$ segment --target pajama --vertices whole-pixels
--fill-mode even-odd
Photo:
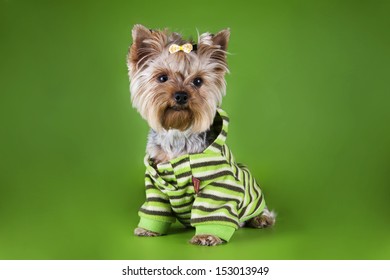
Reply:
[[[229,119],[226,113],[221,109],[217,109],[214,125],[218,124],[222,127],[219,134],[212,144],[201,153],[183,155],[153,167],[151,160],[148,156],[145,157],[146,175],[145,173],[146,201],[141,207],[139,212],[140,220],[139,227],[162,234],[167,232],[171,224],[177,220],[186,226],[192,226],[196,228],[196,234],[209,234],[217,236],[226,241],[230,239],[234,232],[238,228],[240,223],[248,220],[260,214],[266,206],[260,187],[246,167],[235,162],[233,155],[227,145],[225,144],[228,130]]]

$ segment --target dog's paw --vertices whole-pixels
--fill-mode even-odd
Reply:
[[[190,241],[190,243],[197,245],[208,246],[215,246],[223,243],[223,242],[219,237],[212,235],[203,234],[201,235],[195,235]]]
[[[160,236],[160,235],[161,234],[157,233],[141,228],[137,228],[134,230],[134,234],[137,236],[147,237],[151,237]]]
[[[264,210],[260,215],[253,218],[249,220],[246,224],[246,226],[254,228],[264,228],[271,227],[275,224],[276,218],[276,213],[267,209],[264,209]]]

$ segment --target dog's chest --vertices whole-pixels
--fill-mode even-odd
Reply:
[[[194,134],[189,131],[170,130],[157,133],[153,130],[151,130],[148,137],[147,152],[150,158],[157,159],[161,159],[161,158],[169,160],[186,154],[200,153],[208,146],[209,142],[207,139],[207,133]]]

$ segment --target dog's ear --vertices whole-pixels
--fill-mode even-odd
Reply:
[[[160,53],[163,49],[166,44],[167,39],[166,32],[162,31],[158,31],[149,29],[142,25],[137,24],[132,28],[132,33],[133,43],[129,49],[128,57],[128,61],[129,69],[133,70],[137,69],[143,65],[147,60],[149,58]]]
[[[140,24],[135,24],[132,30],[132,33],[133,45],[139,47],[143,45],[145,40],[150,39],[152,36],[152,30],[147,28],[144,26]]]
[[[228,72],[226,57],[227,53],[227,48],[230,35],[230,29],[225,29],[214,35],[209,33],[205,33],[200,35],[198,41],[198,45],[197,52],[200,57],[203,57],[210,60],[209,66],[210,65],[214,66],[214,71],[220,73],[224,74],[224,73]]]
[[[220,46],[220,49],[227,51],[228,43],[230,36],[230,31],[229,29],[225,29],[215,34],[212,38],[213,44],[217,46]]]
[[[208,46],[211,47],[225,51],[227,51],[228,42],[230,37],[230,30],[228,29],[224,29],[222,30],[216,34],[204,33],[200,35],[198,39],[198,43],[199,45],[204,47]]]

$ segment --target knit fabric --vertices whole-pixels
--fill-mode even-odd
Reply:
[[[248,220],[260,214],[266,206],[260,187],[246,167],[235,162],[233,155],[227,145],[225,144],[228,130],[229,119],[226,113],[221,109],[217,109],[217,113],[214,121],[213,126],[220,128],[219,134],[212,144],[201,153],[184,155],[163,163],[158,164],[153,168],[151,160],[148,156],[145,157],[146,175],[145,173],[146,201],[140,208],[139,215],[141,219],[138,226],[148,230],[162,234],[167,232],[171,224],[177,220],[186,226],[192,226],[196,228],[196,234],[211,234],[217,236],[226,241],[230,239],[234,232],[238,228],[240,223]]]

